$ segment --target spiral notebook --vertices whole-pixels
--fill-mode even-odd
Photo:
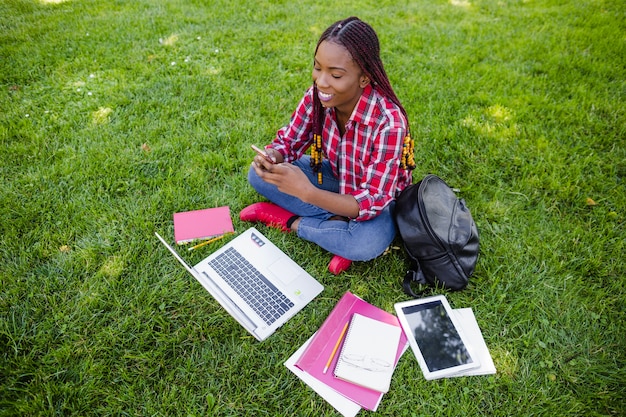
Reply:
[[[384,393],[337,378],[333,373],[341,351],[340,348],[334,356],[332,352],[345,324],[350,322],[355,313],[401,328],[396,316],[378,307],[347,291],[336,304],[301,354],[297,355],[293,366],[315,380],[314,384],[318,383],[342,395],[367,410],[376,411],[382,400]],[[408,347],[406,335],[401,331],[400,339],[396,346],[396,350],[394,362],[394,368]],[[322,372],[331,356],[333,357],[328,373]]]
[[[397,348],[400,340],[401,331],[399,327],[355,313],[352,317],[344,343],[341,349],[338,361],[334,371],[336,377],[352,383],[384,393],[388,392],[394,369]]]

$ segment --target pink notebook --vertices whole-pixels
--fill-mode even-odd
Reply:
[[[342,331],[345,324],[350,321],[353,314],[355,313],[400,327],[398,320],[394,315],[379,308],[350,293],[346,292],[342,297],[321,326],[300,358],[296,361],[295,366],[327,385],[340,394],[369,410],[375,411],[381,401],[383,393],[336,378],[333,374],[339,355],[336,354],[326,374],[323,373],[324,368]],[[400,341],[397,347],[394,368],[407,346],[407,339],[403,331],[401,332]]]
[[[178,245],[183,244],[198,240],[202,240],[223,235],[224,233],[234,232],[234,229],[228,205],[220,207],[175,213],[173,215],[175,240]]]

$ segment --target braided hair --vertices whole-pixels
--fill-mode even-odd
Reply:
[[[394,92],[384,68],[380,55],[379,41],[376,33],[370,25],[355,17],[350,17],[343,20],[337,21],[325,30],[318,41],[315,51],[315,55],[321,43],[325,41],[336,43],[346,48],[355,62],[360,68],[376,90],[382,95],[398,106],[408,123],[408,115]],[[313,103],[313,140],[311,166],[318,173],[318,181],[321,185],[322,145],[321,141],[325,112],[317,93],[317,87],[314,82]],[[407,135],[404,141],[403,154],[401,164],[402,169],[414,169],[415,165],[413,153],[413,142],[407,129]]]

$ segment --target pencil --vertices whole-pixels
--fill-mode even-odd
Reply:
[[[342,330],[338,339],[325,366],[323,372],[325,374],[326,374],[337,351],[345,334],[349,324],[349,322],[347,322]]]
[[[226,233],[226,234],[213,238],[196,245],[192,247],[188,248],[188,251],[191,251],[216,241],[222,238],[231,233]]]

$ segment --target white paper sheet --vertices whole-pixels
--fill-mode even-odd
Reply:
[[[355,417],[361,409],[359,405],[333,390],[333,389],[296,367],[295,368],[295,363],[302,354],[312,339],[313,335],[283,364],[331,405],[344,417]]]
[[[453,313],[459,322],[464,334],[468,338],[468,342],[471,344],[474,351],[480,364],[478,368],[471,369],[458,374],[452,375],[455,377],[460,376],[481,375],[496,374],[496,369],[473,312],[472,308],[461,308],[459,309],[454,309]]]

